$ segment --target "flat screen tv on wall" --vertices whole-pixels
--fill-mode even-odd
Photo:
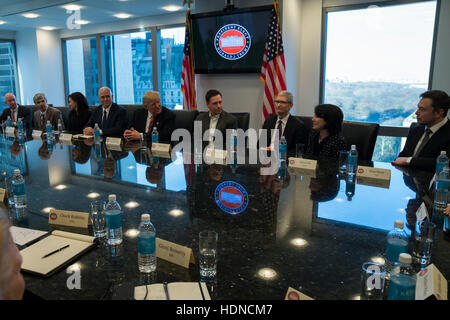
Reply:
[[[268,28],[271,16],[271,11],[274,6],[263,6],[243,9],[235,9],[232,11],[222,11],[198,14],[191,15],[192,38],[193,44],[194,68],[195,73],[259,73],[261,68]]]

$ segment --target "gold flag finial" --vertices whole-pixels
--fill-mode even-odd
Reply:
[[[193,0],[183,0],[183,6],[187,5],[186,4],[188,5],[188,9],[190,9],[191,4],[195,1]]]

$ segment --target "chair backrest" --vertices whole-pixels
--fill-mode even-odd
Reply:
[[[307,132],[307,141],[309,140],[309,136],[311,132],[312,128],[312,117],[302,116],[294,116],[298,119],[303,122],[306,128]],[[305,147],[306,149],[306,146]]]
[[[349,147],[355,144],[358,152],[358,160],[371,161],[373,154],[378,133],[379,129],[379,124],[375,123],[358,122],[348,121],[343,121],[342,129],[341,133]]]
[[[186,129],[192,134],[194,129],[194,121],[198,114],[198,110],[172,110],[175,114],[176,115],[175,122],[175,129],[177,129],[181,128]]]
[[[247,131],[249,127],[250,113],[246,112],[243,112],[239,113],[230,113],[237,118],[238,125],[238,129],[242,129],[245,131]]]

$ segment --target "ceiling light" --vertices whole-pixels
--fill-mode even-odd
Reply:
[[[178,209],[174,209],[174,210],[169,211],[169,215],[174,216],[172,217],[177,217],[183,215],[184,213],[183,211]]]
[[[57,190],[63,190],[67,188],[67,186],[62,184],[59,185],[54,188]],[[44,28],[43,26],[42,28]],[[47,30],[46,28],[45,30]]]
[[[95,192],[91,192],[93,193],[89,193],[87,196],[87,197],[92,199],[96,198],[100,196],[101,195]]]
[[[40,16],[39,14],[33,13],[26,13],[22,14],[24,17],[29,18],[36,18]]]
[[[258,276],[263,279],[266,280],[272,280],[276,278],[277,276],[277,272],[274,270],[270,268],[263,268],[258,271]]]
[[[130,229],[125,232],[125,235],[130,238],[136,238],[139,233],[140,232],[136,229]]]
[[[305,246],[307,243],[307,241],[301,238],[294,238],[296,239],[292,239],[291,242],[292,245],[299,247]]]
[[[135,208],[139,206],[139,203],[132,201],[127,203],[126,202],[125,207],[126,207],[130,209],[131,209]]]
[[[65,8],[63,9],[74,11],[79,10],[83,7],[77,5],[71,4],[67,5],[62,6],[62,8]]]
[[[177,11],[182,9],[182,7],[181,6],[173,5],[169,5],[161,8],[164,9],[164,10],[172,12]]]
[[[112,16],[114,16],[121,19],[126,19],[132,17],[132,15],[131,14],[123,13],[119,13],[114,15]]]
[[[77,24],[81,25],[85,25],[90,23],[90,21],[84,20],[75,20],[74,23]]]
[[[47,208],[43,208],[41,211],[41,212],[49,214],[52,209],[56,209],[53,207],[45,207]]]
[[[5,22],[7,21],[0,20],[0,25],[7,23]]]

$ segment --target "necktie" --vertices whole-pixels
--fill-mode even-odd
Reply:
[[[422,150],[429,140],[430,139],[430,135],[432,132],[429,128],[425,131],[425,135],[424,138],[423,138],[421,143],[414,154],[414,156],[419,155]]]
[[[153,128],[154,118],[152,115],[148,129],[148,133],[151,134]]]
[[[107,114],[106,110],[104,110],[103,117],[101,125],[101,129],[104,130],[105,128],[107,118]]]
[[[277,128],[279,132],[279,138],[278,136],[279,140],[280,140],[282,136],[282,121],[280,120],[279,119]]]
[[[44,129],[46,124],[45,123],[45,118],[44,114],[41,113],[41,128]]]

